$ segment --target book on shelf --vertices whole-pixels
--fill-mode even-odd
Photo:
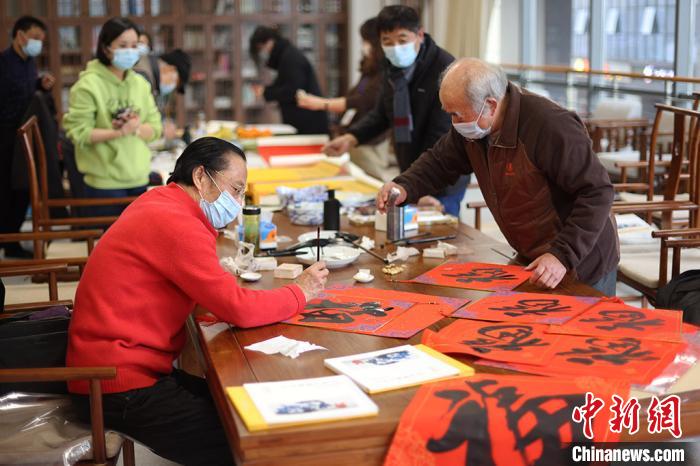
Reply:
[[[339,374],[347,375],[368,393],[376,393],[419,385],[430,382],[456,377],[472,376],[475,371],[469,366],[426,346],[420,345],[407,345],[354,355],[327,359],[323,362],[328,368]]]
[[[269,429],[374,416],[378,414],[378,407],[349,377],[342,375],[325,377],[271,382],[251,383],[236,387],[227,387],[227,393],[237,411],[249,431]]]

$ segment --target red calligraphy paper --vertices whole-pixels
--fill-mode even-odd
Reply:
[[[384,466],[440,466],[488,465],[509,466],[569,464],[571,460],[570,443],[588,441],[583,434],[583,426],[572,419],[574,409],[585,405],[587,391],[608,404],[614,394],[626,399],[629,394],[629,384],[596,378],[564,379],[553,380],[536,377],[479,374],[472,377],[427,384],[420,388],[403,414],[385,460]],[[607,406],[590,419],[594,442],[611,442],[619,440],[619,434],[610,432],[609,425],[611,414]]]
[[[618,338],[607,338],[561,335],[553,356],[546,366],[535,365],[522,362],[516,362],[505,365],[495,364],[499,367],[526,373],[553,376],[578,376],[593,375],[611,379],[619,379],[646,386],[673,361],[676,355],[685,348],[686,343],[661,342],[628,337]],[[488,361],[478,362],[483,365],[494,365]]]
[[[655,309],[643,309],[627,305],[619,299],[614,300],[604,299],[580,315],[561,326],[552,326],[549,331],[553,333],[558,333],[610,337],[627,337],[676,342],[681,342],[682,311]]]
[[[328,290],[320,297],[308,303],[304,311],[286,321],[286,323],[311,326],[343,331],[398,338],[409,338],[422,330],[454,312],[458,308],[469,302],[469,299],[460,299],[370,288],[352,288],[343,287]]]
[[[511,291],[530,277],[531,273],[519,266],[481,263],[468,263],[446,262],[411,280],[409,282],[468,289],[491,291]]]
[[[522,293],[509,292],[505,293],[498,293],[481,299],[455,312],[452,317],[468,318],[491,321],[551,324],[560,325],[577,316],[597,302],[600,298],[533,293]]]
[[[323,144],[314,144],[310,145],[300,145],[278,146],[258,146],[258,152],[261,157],[267,161],[273,156],[305,155],[310,154],[318,154],[322,153]]]
[[[529,364],[543,365],[548,363],[552,358],[554,349],[561,336],[545,333],[546,325],[514,323],[500,323],[471,320],[458,320],[436,333],[426,329],[423,335],[422,343],[442,352],[455,353],[462,353],[500,361],[525,362]]]
[[[415,303],[396,300],[383,300],[367,297],[361,298],[350,296],[343,296],[332,294],[325,294],[320,297],[309,301],[303,311],[284,322],[292,324],[303,325],[349,331],[356,331],[366,333],[372,333],[380,328],[392,319],[409,309]]]
[[[370,298],[377,299],[396,299],[415,303],[405,312],[397,316],[373,334],[377,335],[398,338],[409,338],[424,329],[446,317],[452,315],[458,309],[471,301],[465,298],[454,298],[391,290],[386,290],[370,288],[350,288],[329,291],[338,295]]]

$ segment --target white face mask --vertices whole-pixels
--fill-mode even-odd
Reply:
[[[416,51],[416,42],[410,42],[408,43],[392,46],[382,46],[382,48],[386,57],[392,65],[398,68],[406,68],[412,65],[415,61],[418,55],[418,51]]]
[[[243,208],[238,201],[227,191],[221,189],[206,169],[205,172],[220,192],[220,194],[216,200],[212,202],[206,201],[200,191],[200,207],[211,224],[216,229],[220,229],[231,223],[237,217]]]
[[[137,43],[137,48],[141,57],[148,55],[150,52],[150,47],[147,45],[143,43]]]
[[[476,120],[469,122],[453,123],[453,126],[460,135],[469,140],[477,140],[486,137],[491,131],[491,126],[485,129],[481,128],[478,124],[478,121],[481,117],[486,105],[485,101]]]
[[[22,46],[22,49],[25,54],[30,57],[34,57],[38,56],[41,52],[43,43],[39,40],[31,38],[29,38],[26,45]]]

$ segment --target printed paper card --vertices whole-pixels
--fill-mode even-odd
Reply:
[[[481,299],[455,312],[452,317],[475,319],[491,321],[548,324],[560,325],[575,317],[599,301],[599,298],[558,295],[551,294],[506,292],[494,294]]]
[[[627,337],[674,342],[682,342],[682,312],[674,310],[650,309],[643,309],[627,305],[620,300],[614,300],[604,299],[578,316],[561,326],[552,326],[549,331],[553,333],[559,333],[607,337]]]
[[[409,282],[486,291],[511,291],[530,277],[531,273],[524,270],[524,267],[509,265],[481,263],[468,263],[446,262],[411,280]]]
[[[576,422],[574,413],[591,407],[589,392],[597,399],[610,404],[613,394],[626,399],[629,395],[629,386],[624,383],[607,381],[600,378],[567,379],[555,380],[536,377],[478,374],[472,377],[455,379],[424,385],[419,389],[402,416],[385,460],[384,466],[423,466],[506,465],[511,466],[568,464],[572,461],[569,446],[572,442],[588,442],[587,433],[597,442],[613,442],[619,440],[619,433],[610,432],[609,423],[614,414],[606,406],[582,423]]]
[[[461,353],[468,354],[498,361],[519,362],[525,362],[536,365],[543,365],[548,364],[552,357],[557,344],[563,336],[544,333],[548,326],[535,324],[507,323],[499,323],[470,320],[458,320],[436,333],[427,329],[423,334],[422,343],[438,351],[448,353]]]
[[[244,384],[243,387],[228,387],[227,392],[250,432],[266,428],[287,426],[346,419],[376,415],[378,411],[377,405],[356,385],[346,375],[306,379]]]
[[[349,376],[367,392],[374,393],[418,385],[430,381],[434,381],[457,376],[468,376],[474,373],[472,368],[456,360],[423,345],[404,345],[398,347],[348,356],[325,359],[324,364],[335,372]]]

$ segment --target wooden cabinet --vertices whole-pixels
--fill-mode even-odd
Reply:
[[[192,57],[192,74],[185,97],[178,94],[167,112],[176,117],[179,125],[195,122],[199,113],[203,112],[208,119],[234,119],[246,122],[269,122],[276,118],[274,107],[255,98],[251,86],[261,81],[261,76],[248,55],[248,40],[256,25],[277,25],[282,35],[297,45],[314,64],[324,95],[333,96],[342,95],[348,87],[347,0],[0,0],[0,48],[9,46],[11,28],[15,20],[24,13],[36,16],[46,23],[49,29],[43,52],[38,61],[40,71],[51,71],[57,79],[55,95],[59,113],[66,110],[69,90],[88,60],[93,57],[98,33],[102,24],[111,16],[127,16],[152,35],[154,52],[160,53],[180,47]],[[262,79],[274,78],[270,70],[262,70]]]

